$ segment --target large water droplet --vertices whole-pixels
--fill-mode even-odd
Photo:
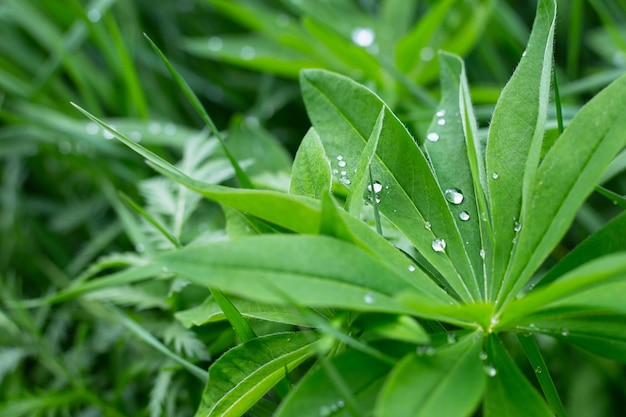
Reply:
[[[209,50],[214,51],[218,51],[222,49],[223,45],[223,40],[219,37],[214,36],[208,39],[208,46]]]
[[[497,375],[497,371],[495,367],[492,365],[486,365],[488,366],[484,366],[484,372],[490,377],[494,377]]]
[[[483,259],[485,259],[486,255],[486,252],[484,248],[481,248],[479,252],[480,257]]]
[[[427,134],[427,139],[432,142],[437,142],[439,139],[440,138],[438,133],[434,132],[432,132]]]
[[[445,190],[444,194],[447,201],[453,204],[457,205],[461,203],[463,201],[464,197],[461,191],[455,188],[450,188],[446,190]]]
[[[446,243],[444,239],[440,238],[436,238],[438,239],[433,240],[432,245],[431,244],[433,250],[436,252],[442,252],[444,251],[446,247]]]
[[[241,50],[240,55],[242,59],[247,60],[252,60],[256,55],[256,50],[254,47],[250,46],[244,46]]]
[[[459,216],[460,220],[464,221],[468,221],[470,218],[469,212],[463,211],[459,213]]]
[[[363,47],[368,47],[372,45],[375,39],[375,34],[373,30],[369,28],[355,28],[351,34],[352,41],[357,45]]]
[[[366,304],[372,304],[374,302],[374,298],[372,294],[368,293],[366,294],[365,294],[363,299]]]
[[[369,192],[373,191],[376,193],[377,193],[381,192],[383,187],[381,183],[377,181],[375,181],[371,184],[368,184],[367,188]]]
[[[103,135],[105,139],[110,140],[114,138],[115,137],[113,133],[112,133],[108,130],[104,130]]]
[[[101,12],[97,9],[93,8],[95,9],[90,9],[87,14],[88,19],[92,22],[94,23],[99,21],[101,18]]]
[[[520,223],[517,221],[515,221],[514,224],[514,230],[515,232],[519,232],[520,231],[522,227],[521,223]]]

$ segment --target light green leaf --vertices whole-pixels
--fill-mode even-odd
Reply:
[[[371,166],[373,178],[381,184],[379,210],[405,234],[428,261],[443,274],[451,291],[455,292],[463,299],[478,299],[478,289],[473,279],[466,283],[461,277],[471,277],[473,273],[460,236],[443,196],[426,159],[404,126],[376,95],[364,87],[345,77],[322,70],[306,70],[301,73],[302,92],[309,116],[320,137],[333,168],[341,169],[348,173],[339,180],[349,185],[356,166],[378,119],[381,107],[385,112],[376,154]],[[433,245],[436,239],[445,239],[445,251],[434,251]]]
[[[486,391],[483,408],[485,417],[553,417],[554,413],[549,409],[544,400],[528,381],[511,358],[498,338],[492,334],[487,338],[487,357],[484,370],[488,374]]]
[[[484,390],[485,376],[479,356],[482,339],[479,334],[473,334],[452,345],[437,349],[433,355],[412,353],[407,356],[393,369],[382,390],[377,403],[376,415],[381,417],[456,416],[471,416],[479,403]]]
[[[296,154],[292,170],[292,177],[290,187],[290,193],[309,197],[321,200],[322,195],[330,190],[331,186],[330,164],[326,156],[321,142],[315,130],[311,128],[304,137]]]
[[[549,98],[553,47],[553,39],[556,9],[555,0],[539,0],[535,20],[526,51],[512,77],[503,90],[495,108],[489,131],[486,153],[486,166],[488,178],[494,241],[492,284],[489,292],[490,300],[494,301],[498,298],[514,243],[514,239],[518,239],[518,225],[535,220],[526,215],[532,207],[531,195],[539,161]],[[525,234],[526,230],[522,229],[521,235]],[[533,216],[540,215],[535,211]]]
[[[276,417],[312,417],[329,416],[346,417],[352,415],[346,406],[346,401],[337,390],[331,378],[324,369],[318,368],[309,372],[286,397],[277,411]],[[368,409],[373,408],[377,394],[386,376],[390,369],[390,365],[361,352],[354,350],[349,350],[332,359],[332,363],[362,409]]]
[[[592,191],[600,179],[605,169],[626,141],[623,133],[626,129],[626,103],[623,99],[626,94],[626,75],[621,77],[593,98],[575,117],[544,158],[535,178],[527,209],[522,220],[522,230],[509,273],[505,292],[511,299],[528,280],[566,232],[578,209]]]
[[[228,351],[209,368],[209,379],[203,395],[201,405],[196,413],[196,417],[214,417],[241,416],[260,399],[289,372],[313,354],[315,336],[307,331],[298,333],[278,333],[251,340]]]

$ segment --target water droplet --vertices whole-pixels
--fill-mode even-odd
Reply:
[[[222,49],[223,45],[223,40],[219,37],[214,36],[208,39],[208,48],[212,51],[218,51]]]
[[[166,266],[164,266],[160,269],[162,269],[162,272],[167,273],[171,272],[170,271],[168,267]]]
[[[138,243],[137,245],[136,243],[135,249],[137,253],[143,253],[145,251],[145,247],[142,243]]]
[[[160,123],[155,122],[151,122],[148,127],[148,132],[151,134],[155,135],[161,133],[162,129],[162,127]]]
[[[483,259],[485,259],[486,255],[486,252],[484,248],[481,248],[479,252],[480,257]]]
[[[369,294],[365,294],[363,299],[366,304],[372,304],[374,302],[374,298],[373,295],[368,293]]]
[[[565,337],[567,337],[569,334],[569,329],[566,327],[562,327],[560,330],[560,334]]]
[[[497,317],[492,317],[490,320],[490,327],[492,328],[496,325],[498,324],[499,320]]]
[[[445,125],[446,121],[446,120],[442,118],[437,120],[437,124],[441,126]]]
[[[420,54],[420,59],[424,61],[431,61],[434,57],[434,50],[429,47],[425,47],[421,49]]]
[[[345,406],[345,402],[341,399],[340,398],[337,402],[337,407],[339,408],[343,408]]]
[[[177,130],[175,125],[171,123],[167,123],[164,127],[164,133],[168,135],[172,135],[176,133],[176,129]]]
[[[338,162],[338,166],[341,167],[345,167],[347,166],[347,162],[343,160],[342,160]]]
[[[488,358],[488,356],[486,352],[485,351],[481,351],[479,354],[479,359],[483,361],[487,360]]]
[[[540,366],[538,366],[534,369],[535,373],[540,374],[542,373],[542,370]]]
[[[470,216],[468,212],[464,211],[462,211],[459,215],[460,220],[464,221],[468,221],[470,218]]]
[[[419,356],[433,356],[436,352],[435,348],[429,345],[421,345],[417,347],[416,352]]]
[[[91,122],[86,125],[86,132],[91,135],[96,135],[99,131],[99,126],[95,123]]]
[[[450,188],[445,190],[444,194],[447,201],[453,204],[457,205],[461,203],[463,201],[464,197],[460,190],[459,190],[455,188]]]
[[[432,132],[427,134],[427,139],[432,142],[435,142],[439,140],[439,134],[435,132]]]
[[[97,9],[90,9],[87,14],[87,16],[90,21],[94,23],[99,21],[101,18],[101,12]]]
[[[335,158],[339,161],[343,160],[343,156],[341,155],[339,155]]]
[[[355,28],[351,34],[352,41],[357,45],[363,47],[367,47],[371,46],[374,42],[375,38],[375,34],[373,30],[369,28]]]
[[[113,133],[112,133],[108,130],[104,130],[103,135],[104,138],[108,140],[110,140],[114,138],[115,137]]]
[[[416,269],[417,268],[413,265],[409,265],[408,268],[409,272],[414,272]]]
[[[514,223],[514,230],[515,232],[519,232],[521,229],[522,227],[520,222],[516,221]]]
[[[331,173],[334,175],[336,175],[340,172],[336,169],[332,169]]]
[[[134,131],[130,133],[129,136],[132,140],[136,142],[140,142],[142,138],[142,137],[141,133],[137,131]]]
[[[492,173],[492,178],[495,180],[499,178],[499,175],[495,172]]]
[[[319,410],[319,416],[322,417],[328,417],[331,413],[331,411],[329,407],[324,405],[325,406],[321,406]]]
[[[492,365],[486,365],[488,366],[484,366],[484,370],[488,377],[495,377],[497,374],[497,372],[496,368]]]
[[[442,110],[439,110],[436,114],[437,117],[441,117],[445,116],[446,112],[446,110],[444,109],[440,109]]]
[[[372,184],[368,184],[367,188],[369,192],[373,191],[376,193],[377,193],[381,192],[383,187],[382,186],[380,182],[376,181],[375,180]]]
[[[351,180],[348,178],[344,176],[342,176],[339,180],[339,182],[345,185],[349,185],[351,184]]]
[[[451,332],[447,334],[447,342],[448,344],[452,344],[456,343],[457,339],[457,337],[456,333],[452,332]]]
[[[446,247],[446,243],[444,239],[440,238],[433,240],[432,245],[431,245],[433,250],[436,252],[442,252],[444,251]]]
[[[256,51],[254,47],[250,46],[246,46],[241,49],[240,55],[242,59],[247,60],[252,60],[256,55]]]
[[[430,231],[431,229],[431,223],[427,221],[424,224],[424,228]]]
[[[524,52],[523,50],[522,57],[525,57],[527,53],[526,49]]]

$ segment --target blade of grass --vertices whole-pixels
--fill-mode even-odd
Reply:
[[[219,141],[223,149],[226,156],[229,160],[235,170],[237,178],[243,188],[255,188],[250,179],[241,167],[228,148],[223,137],[211,118],[206,111],[197,97],[188,84],[176,70],[154,42],[149,38],[147,34],[144,34],[152,48],[165,65],[179,87],[203,120],[209,127],[215,136]]]

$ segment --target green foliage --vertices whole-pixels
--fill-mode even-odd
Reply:
[[[593,399],[597,415],[619,415],[624,381],[614,365],[626,363],[624,216],[624,199],[626,79],[623,73],[625,7],[602,0],[561,2],[557,19],[557,0],[538,0],[532,30],[523,21],[532,8],[489,0],[422,2],[208,0],[155,7],[150,2],[70,1],[62,14],[54,1],[9,1],[0,6],[1,37],[12,41],[0,43],[0,144],[2,199],[0,257],[0,415],[274,416],[516,416],[585,415],[581,401]],[[584,67],[583,37],[600,60],[598,67]],[[582,22],[589,9],[601,24],[591,32]],[[185,128],[194,111],[207,128]],[[142,157],[159,176],[153,176],[122,144]],[[299,120],[300,94],[312,126]],[[279,76],[260,75],[224,64]],[[211,60],[189,59],[184,52]]]

